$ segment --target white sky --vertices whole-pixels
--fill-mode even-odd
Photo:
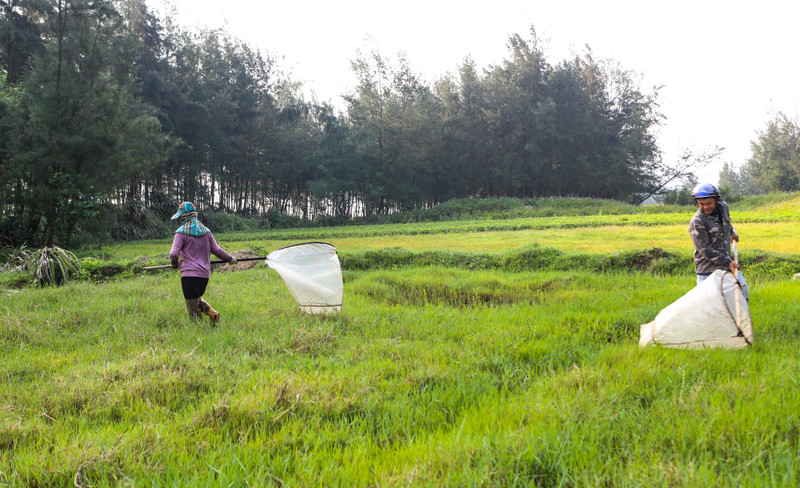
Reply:
[[[718,145],[726,148],[717,162],[697,172],[701,180],[716,182],[723,161],[739,166],[751,155],[750,144],[778,110],[797,118],[800,101],[800,65],[797,61],[797,21],[800,16],[800,3],[795,0],[763,0],[751,3],[713,0],[681,0],[650,2],[643,0],[426,0],[223,0],[168,0],[179,10],[179,23],[185,27],[222,27],[248,44],[280,59],[279,64],[319,99],[341,107],[341,97],[356,85],[350,64],[360,50],[366,53],[376,48],[392,61],[400,50],[405,53],[410,66],[424,81],[431,81],[448,72],[454,72],[468,54],[481,68],[500,63],[508,54],[506,40],[515,32],[527,39],[531,24],[547,43],[543,51],[552,65],[589,45],[596,59],[611,59],[643,77],[640,86],[646,91],[661,85],[659,101],[666,119],[659,130],[659,143],[667,162],[674,163],[686,148],[697,154]],[[153,9],[163,9],[164,0],[148,0]]]

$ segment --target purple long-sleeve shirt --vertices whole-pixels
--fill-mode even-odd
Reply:
[[[210,253],[225,261],[230,261],[233,257],[220,247],[210,231],[205,235],[200,237],[196,237],[178,233],[174,234],[173,244],[169,254],[170,260],[173,264],[180,258],[179,268],[182,277],[191,277],[210,278]]]

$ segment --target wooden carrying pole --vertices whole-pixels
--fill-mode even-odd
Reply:
[[[169,264],[165,265],[148,266],[141,268],[144,270],[152,270],[172,268],[173,267]],[[267,258],[265,257],[254,257],[250,258],[245,258],[237,259],[237,262],[251,261],[264,260]],[[211,262],[211,264],[218,264],[227,263],[227,261],[217,260]]]

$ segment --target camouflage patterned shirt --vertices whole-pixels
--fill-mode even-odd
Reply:
[[[731,236],[733,229],[727,204],[721,200],[717,200],[716,212],[710,215],[705,214],[702,209],[698,209],[689,224],[689,232],[695,248],[694,255],[696,274],[709,274],[718,269],[727,269],[733,260],[731,256]]]

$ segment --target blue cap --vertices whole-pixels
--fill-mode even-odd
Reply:
[[[183,215],[196,211],[196,209],[192,203],[187,201],[182,204],[181,205],[178,210],[171,218],[173,220],[179,219]]]

